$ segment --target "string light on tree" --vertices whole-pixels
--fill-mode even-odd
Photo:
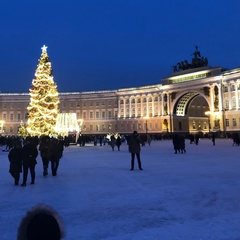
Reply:
[[[56,134],[55,129],[56,122],[59,111],[58,107],[59,101],[57,86],[53,79],[51,62],[48,56],[47,50],[47,46],[43,45],[41,55],[35,73],[35,77],[32,81],[32,86],[29,90],[30,94],[30,102],[28,106],[28,112],[27,131],[30,136],[39,136]]]

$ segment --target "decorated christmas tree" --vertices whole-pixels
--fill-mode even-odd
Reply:
[[[56,134],[55,128],[57,117],[59,111],[58,107],[59,101],[57,86],[54,82],[52,73],[52,69],[50,60],[47,53],[47,47],[44,45],[42,48],[42,53],[39,60],[35,74],[35,78],[32,82],[32,86],[30,90],[30,102],[28,106],[28,112],[27,131],[30,136],[39,136]]]
[[[18,136],[22,137],[24,140],[26,138],[28,134],[25,124],[21,121],[20,126],[18,130]]]

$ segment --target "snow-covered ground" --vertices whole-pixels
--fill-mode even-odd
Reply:
[[[9,164],[6,152],[0,152],[0,194],[0,227],[1,239],[11,240],[16,239],[18,227],[22,218],[30,209],[38,204],[45,204],[57,211],[63,222],[65,233],[64,239],[71,240],[87,239],[130,240],[140,239],[187,240],[233,240],[240,239],[240,147],[232,146],[232,140],[217,140],[214,147],[210,139],[201,139],[199,145],[197,146],[186,141],[187,154],[174,154],[172,142],[167,140],[152,142],[151,146],[143,146],[141,154],[143,171],[139,171],[136,162],[134,171],[130,171],[130,157],[126,143],[121,146],[121,150],[113,152],[109,146],[87,146],[83,147],[71,146],[64,149],[64,155],[61,160],[58,175],[54,177],[50,175],[43,177],[41,160],[39,156],[36,168],[36,185],[30,185],[30,175],[27,187],[14,186],[13,180],[8,171]]]

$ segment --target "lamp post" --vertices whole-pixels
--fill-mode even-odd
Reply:
[[[210,135],[210,131],[211,127],[210,120],[211,113],[212,112],[209,111],[205,112],[205,114],[208,118],[208,123],[209,137]]]

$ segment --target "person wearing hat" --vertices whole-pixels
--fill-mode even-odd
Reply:
[[[134,131],[132,135],[131,135],[128,143],[129,145],[129,151],[131,154],[131,169],[130,169],[131,171],[134,170],[134,165],[135,155],[136,155],[138,162],[138,164],[139,170],[143,170],[141,165],[140,154],[141,149],[140,145],[142,142],[137,132],[138,131]]]

